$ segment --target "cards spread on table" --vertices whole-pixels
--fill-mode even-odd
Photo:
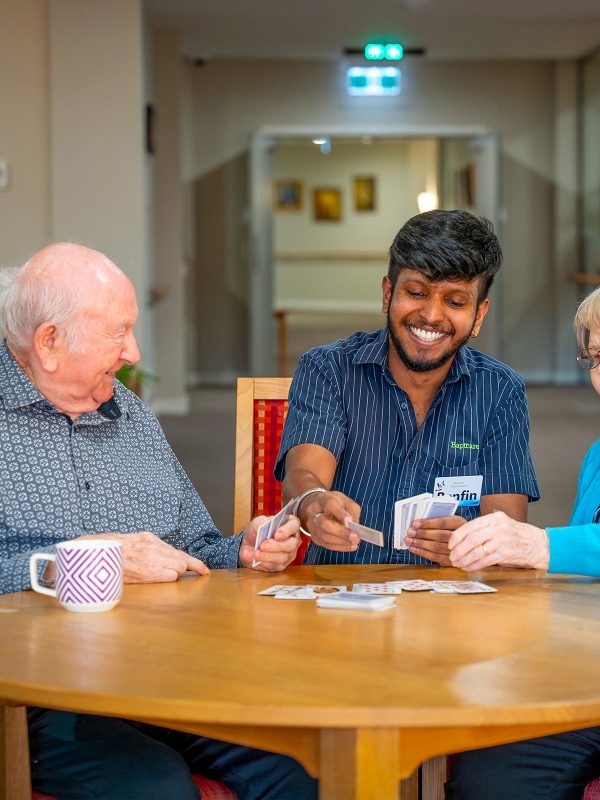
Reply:
[[[262,542],[273,537],[278,528],[287,521],[287,517],[291,514],[291,510],[296,500],[292,499],[275,515],[259,526],[256,539],[255,549],[259,548]],[[260,560],[254,559],[252,565],[254,567],[261,563]]]
[[[412,592],[428,591],[438,594],[469,594],[498,592],[495,588],[477,581],[456,581],[411,579],[394,581],[362,583],[355,583],[349,593],[345,585],[315,585],[311,584],[299,585],[274,585],[257,593],[261,595],[272,596],[276,599],[305,600],[316,599],[318,605],[329,605],[337,607],[357,608],[365,606],[347,605],[348,597],[357,602],[366,597],[372,598],[377,597],[394,602],[390,597],[400,595],[403,591]],[[338,597],[343,600],[341,607]],[[391,607],[387,604],[383,608]]]
[[[345,592],[335,595],[318,595],[316,602],[317,606],[327,608],[350,609],[358,610],[381,611],[386,610],[395,606],[395,600],[390,597],[384,597],[367,594],[362,594],[355,592]]]
[[[434,496],[430,493],[425,493],[396,501],[394,508],[394,549],[408,549],[404,542],[406,533],[415,519],[429,519],[452,516],[455,512],[459,502],[453,497],[449,495]]]
[[[345,523],[346,528],[358,534],[360,539],[367,542],[383,548],[384,542],[384,536],[382,532],[353,521],[348,519],[347,519]]]

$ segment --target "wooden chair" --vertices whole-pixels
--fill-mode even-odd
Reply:
[[[13,800],[57,800],[53,797],[41,792],[31,790],[26,710],[25,706],[2,706],[0,710],[0,793]],[[194,775],[193,779],[201,792],[203,800],[237,800],[237,794],[220,782]]]
[[[238,378],[237,387],[234,510],[234,531],[241,531],[251,518],[262,514],[269,516],[278,512],[283,505],[281,484],[275,480],[273,473],[277,457],[288,406],[287,399],[292,378],[279,377],[275,378]],[[302,563],[309,539],[303,536],[303,542],[293,563],[297,565]]]

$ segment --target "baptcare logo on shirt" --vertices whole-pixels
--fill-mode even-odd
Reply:
[[[455,449],[472,449],[479,450],[479,444],[466,442],[462,442],[450,441],[450,448]]]

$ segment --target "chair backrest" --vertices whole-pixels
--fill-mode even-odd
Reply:
[[[237,387],[235,478],[234,499],[234,530],[239,531],[256,515],[273,515],[283,507],[281,484],[275,480],[273,472],[277,457],[288,406],[287,399],[292,378],[238,378]],[[293,564],[301,564],[308,541],[304,536],[303,543]]]

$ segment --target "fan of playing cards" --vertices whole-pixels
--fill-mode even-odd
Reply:
[[[395,505],[394,526],[394,549],[408,549],[404,542],[407,531],[415,519],[431,519],[445,517],[454,515],[458,505],[458,501],[450,495],[439,495],[434,497],[430,492],[396,501]]]

